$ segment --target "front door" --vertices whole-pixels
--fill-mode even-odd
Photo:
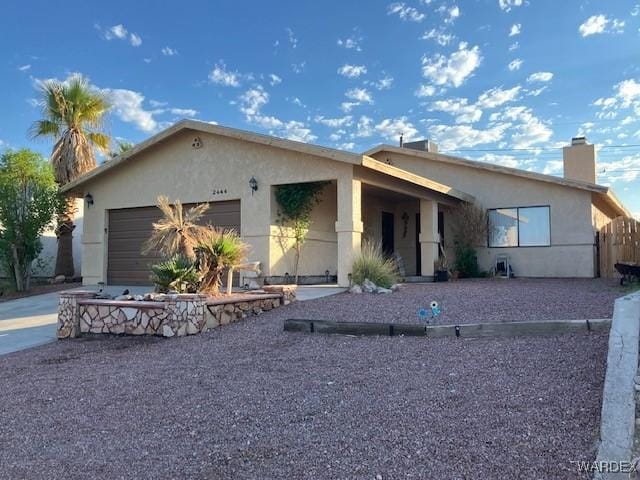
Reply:
[[[392,256],[394,252],[394,214],[387,212],[382,212],[382,249],[384,254],[388,256]]]

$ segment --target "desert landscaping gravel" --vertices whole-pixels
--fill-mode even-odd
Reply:
[[[21,479],[517,479],[582,478],[571,461],[594,459],[607,347],[607,333],[484,339],[375,337],[283,333],[283,320],[306,310],[306,304],[336,315],[346,294],[319,300],[294,304],[199,335],[174,339],[100,336],[63,341],[0,357],[0,478]],[[517,300],[501,298],[511,309],[517,311]],[[412,286],[396,298],[404,298],[420,288]]]
[[[617,281],[610,279],[516,279],[502,279],[460,280],[455,282],[420,284],[402,284],[399,291],[392,294],[343,294],[332,297],[329,308],[321,299],[307,302],[292,311],[293,318],[321,320],[396,323],[421,323],[417,312],[422,308],[429,308],[430,301],[437,301],[441,309],[441,315],[435,320],[435,324],[466,324],[471,323],[612,318],[614,300],[624,294]],[[391,295],[394,301],[389,301],[386,295]]]

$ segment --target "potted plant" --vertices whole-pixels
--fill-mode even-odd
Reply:
[[[448,272],[449,268],[448,262],[445,256],[440,256],[434,263],[434,282],[444,282],[448,281],[448,276],[449,276]]]

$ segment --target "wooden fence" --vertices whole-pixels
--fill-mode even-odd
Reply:
[[[622,217],[618,217],[600,229],[598,236],[598,249],[600,273],[600,277],[613,278],[617,276],[614,266],[617,263],[626,262],[631,263],[640,264],[640,223],[632,218]]]

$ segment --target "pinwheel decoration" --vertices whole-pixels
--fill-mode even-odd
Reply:
[[[428,308],[423,307],[418,310],[418,316],[421,322],[430,323],[432,319],[434,319],[441,314],[441,309],[437,301],[432,301]]]

